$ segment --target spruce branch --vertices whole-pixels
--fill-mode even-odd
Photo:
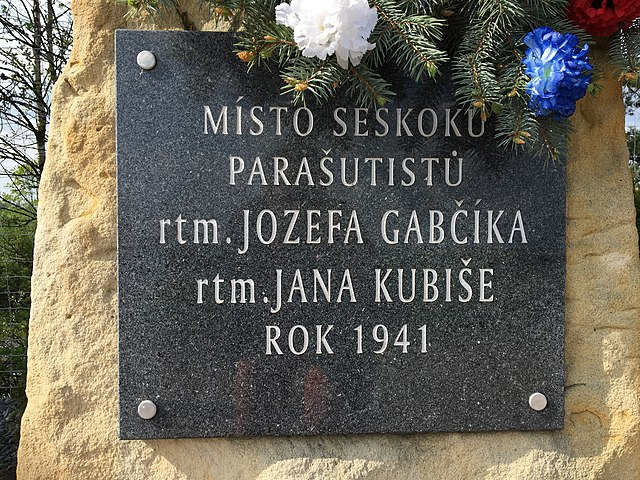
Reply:
[[[459,14],[454,23],[461,33],[462,39],[457,46],[453,64],[453,78],[457,85],[456,96],[460,103],[477,110],[484,120],[497,115],[496,136],[501,146],[543,154],[554,161],[564,153],[568,132],[568,123],[560,120],[536,118],[528,107],[529,97],[525,90],[528,79],[521,61],[524,53],[523,37],[537,27],[545,25],[561,32],[577,34],[583,40],[588,37],[576,30],[565,17],[565,0],[480,0],[474,3],[457,0],[453,7]]]
[[[238,33],[238,39],[235,46],[239,58],[249,64],[249,69],[257,65],[262,65],[265,61],[270,62],[274,62],[280,69],[284,66],[293,58],[298,57],[298,49],[296,44],[293,40],[290,29],[272,22],[255,31]]]
[[[395,94],[391,89],[390,84],[382,77],[363,63],[357,66],[350,66],[349,70],[350,74],[346,82],[347,86],[347,93],[356,99],[356,103],[370,108],[376,108],[384,106]]]
[[[545,156],[553,161],[556,161],[561,158],[565,158],[568,153],[568,137],[571,132],[571,128],[568,120],[564,119],[534,118],[538,129],[537,141],[534,146],[542,156]]]
[[[624,81],[636,81],[640,73],[640,19],[637,19],[629,28],[618,33],[611,38],[610,44],[608,52],[612,64],[618,69],[618,73]]]
[[[553,119],[535,117],[528,107],[527,78],[522,61],[524,50],[521,39],[535,28],[545,25],[564,33],[574,33],[583,42],[590,38],[570,23],[565,14],[566,0],[374,0],[369,0],[369,5],[377,10],[378,21],[368,41],[376,47],[365,53],[359,65],[342,69],[333,55],[323,60],[304,57],[294,38],[292,29],[275,23],[275,8],[283,0],[197,0],[208,7],[211,15],[217,21],[224,21],[237,36],[236,49],[239,58],[247,62],[249,68],[261,66],[278,70],[284,82],[282,93],[292,96],[293,104],[306,103],[310,98],[322,103],[334,97],[341,88],[360,106],[381,107],[394,98],[393,86],[380,73],[383,66],[394,63],[411,78],[417,81],[436,76],[450,59],[457,102],[472,109],[485,121],[495,115],[496,135],[499,144],[505,147],[544,153],[550,159],[560,158],[565,147],[569,123]],[[611,45],[612,58],[629,77],[627,81],[640,77],[640,25],[637,21],[633,27],[613,39]],[[175,5],[175,0],[128,0],[129,5],[158,11]]]
[[[519,150],[530,148],[532,144],[536,142],[537,129],[534,118],[526,107],[526,104],[522,98],[512,98],[508,103],[503,113],[499,115],[496,124],[496,139],[499,140],[499,146]]]
[[[435,42],[441,41],[444,22],[440,19],[425,15],[417,14],[415,7],[412,12],[409,8],[413,2],[405,2],[405,8],[402,8],[402,2],[396,2],[389,0],[371,0],[371,4],[377,9],[380,18],[378,33],[374,29],[373,40],[382,42],[383,47],[380,51],[375,62],[376,66],[382,62],[382,58],[388,55],[395,59],[398,65],[417,81],[426,73],[430,77],[435,76],[438,70],[438,65],[446,61],[447,57],[445,53],[436,47]]]
[[[282,88],[282,94],[293,94],[294,98],[294,104],[302,103],[306,105],[306,95],[310,94],[320,103],[324,102],[333,97],[337,89],[344,80],[344,74],[338,66],[332,62],[306,57],[297,57],[293,63],[285,68],[281,74],[281,78],[284,80],[285,84]]]

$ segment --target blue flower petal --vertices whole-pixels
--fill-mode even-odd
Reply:
[[[563,34],[555,31],[549,27],[539,27],[526,35],[523,41],[528,47],[522,62],[525,67],[525,73],[530,79],[525,88],[530,97],[529,106],[536,116],[544,116],[553,115],[566,118],[570,116],[575,112],[576,102],[586,94],[591,78],[589,71],[593,68],[588,59],[588,45],[584,45],[581,50],[577,47],[578,41],[577,37],[571,34]]]

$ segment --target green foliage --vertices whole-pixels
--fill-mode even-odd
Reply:
[[[0,396],[23,399],[26,376],[26,360],[27,334],[30,304],[30,282],[35,222],[25,225],[23,216],[14,213],[9,209],[0,208],[0,280],[0,333],[0,388]],[[14,202],[20,202],[19,197],[14,197]]]
[[[640,111],[640,76],[635,76],[627,74],[628,79],[624,81],[623,90],[623,97],[627,114],[639,115]]]
[[[238,35],[237,54],[249,67],[260,66],[279,70],[284,83],[283,92],[292,95],[294,103],[304,102],[310,97],[322,103],[342,90],[351,96],[357,104],[374,108],[382,106],[394,99],[393,85],[384,77],[384,66],[393,62],[407,75],[417,81],[436,76],[444,66],[452,71],[458,100],[462,105],[475,110],[483,120],[496,116],[497,137],[503,147],[541,153],[552,159],[564,156],[570,122],[549,118],[535,118],[528,108],[527,79],[521,61],[526,48],[521,41],[527,33],[540,26],[549,26],[560,32],[577,34],[582,43],[590,41],[590,37],[568,21],[565,12],[566,0],[369,0],[369,5],[377,10],[378,22],[369,39],[377,47],[365,54],[360,65],[341,70],[333,57],[326,60],[303,58],[295,43],[291,29],[275,23],[275,8],[282,0],[199,0],[217,21],[224,22]],[[610,51],[613,67],[629,82],[640,78],[640,19],[628,29],[612,37]],[[170,5],[174,0],[129,0],[134,9],[157,9],[159,4]],[[597,94],[597,84],[589,92]],[[594,71],[594,81],[599,77]]]
[[[360,64],[347,70],[341,69],[333,57],[325,60],[304,58],[294,42],[292,29],[275,23],[275,8],[281,1],[259,0],[249,2],[242,0],[216,0],[208,3],[215,18],[229,23],[232,30],[238,30],[238,56],[252,68],[258,65],[273,65],[281,70],[281,76],[285,83],[282,91],[292,94],[294,103],[306,102],[309,97],[321,102],[335,96],[337,91],[344,89],[360,105],[374,107],[385,105],[395,96],[390,82],[381,75],[380,66],[393,61],[412,78],[419,80],[423,77],[432,77],[437,74],[439,66],[447,60],[447,54],[436,45],[442,40],[444,20],[433,16],[433,12],[425,8],[422,2],[402,0],[371,0],[370,4],[377,9],[379,21],[368,41],[376,44],[376,48],[366,54]]]
[[[456,29],[461,40],[454,57],[454,78],[458,84],[457,97],[462,104],[477,109],[483,120],[497,114],[497,135],[502,145],[543,154],[553,159],[565,154],[569,123],[562,120],[534,117],[527,107],[528,97],[524,87],[528,81],[521,63],[526,48],[521,41],[527,33],[540,26],[548,26],[558,31],[576,34],[583,42],[588,38],[569,23],[564,12],[566,2],[562,0],[534,1],[485,0],[476,2],[455,1],[453,7],[461,14]]]
[[[640,19],[633,22],[631,27],[617,34],[611,38],[609,49],[609,55],[611,59],[611,65],[624,80],[632,83],[636,83],[640,74]]]
[[[640,185],[637,179],[639,178],[639,174],[636,174],[636,181],[634,184],[634,199],[636,211],[636,226],[640,237]],[[640,241],[639,244],[640,247]]]
[[[635,128],[627,129],[627,143],[630,154],[630,159],[629,163],[633,173],[633,188],[636,210],[636,225],[640,235],[640,130]]]
[[[0,191],[0,207],[22,216],[25,223],[35,221],[37,188],[45,164],[50,110],[50,97],[53,86],[59,77],[66,62],[72,39],[69,5],[61,1],[46,2],[37,0],[18,2],[0,0],[0,90],[0,175],[7,179],[13,195],[5,195]]]
[[[640,160],[640,131],[634,127],[632,127],[627,129],[626,133],[627,139],[627,143],[629,150],[630,155],[630,159],[635,160]]]
[[[424,14],[419,5],[412,2],[400,2],[385,0],[372,0],[372,4],[378,11],[379,21],[371,36],[371,41],[376,43],[376,47],[370,54],[370,65],[374,68],[378,68],[385,64],[387,60],[391,59],[411,77],[418,81],[425,75],[432,77],[438,72],[438,68],[447,58],[446,53],[435,46],[443,37],[444,20]]]
[[[304,99],[304,92],[308,92],[321,101],[328,100],[334,93],[338,84],[335,79],[339,77],[342,81],[345,76],[336,65],[330,62],[320,60],[315,58],[298,57],[283,68],[282,77],[286,84],[282,89],[284,93],[294,93],[294,103]]]
[[[30,302],[30,282],[34,236],[37,212],[37,190],[46,160],[51,94],[54,83],[58,80],[68,56],[72,39],[72,25],[68,0],[29,0],[22,1],[0,0],[0,109],[0,174],[2,178],[0,194],[0,395],[24,401],[24,385],[26,377],[26,358],[27,336]]]

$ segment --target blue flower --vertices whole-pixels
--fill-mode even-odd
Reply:
[[[526,35],[523,41],[528,47],[525,57],[522,61],[526,68],[525,72],[530,79],[525,88],[530,97],[529,106],[536,116],[545,116],[552,115],[565,118],[569,117],[575,112],[576,102],[586,94],[591,78],[589,71],[593,68],[588,59],[588,46],[586,45],[581,49],[577,48],[578,41],[577,36],[570,34],[562,34],[549,27],[539,27]]]

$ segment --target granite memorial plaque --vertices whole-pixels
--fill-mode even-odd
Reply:
[[[340,97],[326,105],[294,105],[279,92],[282,82],[275,73],[247,69],[233,52],[233,37],[220,33],[117,31],[117,108],[120,434],[123,439],[239,436],[559,429],[563,424],[563,334],[565,258],[565,167],[527,156],[515,156],[497,146],[488,125],[455,104],[446,72],[437,82],[418,85],[392,74],[399,93],[394,101],[377,110],[360,108]]]

